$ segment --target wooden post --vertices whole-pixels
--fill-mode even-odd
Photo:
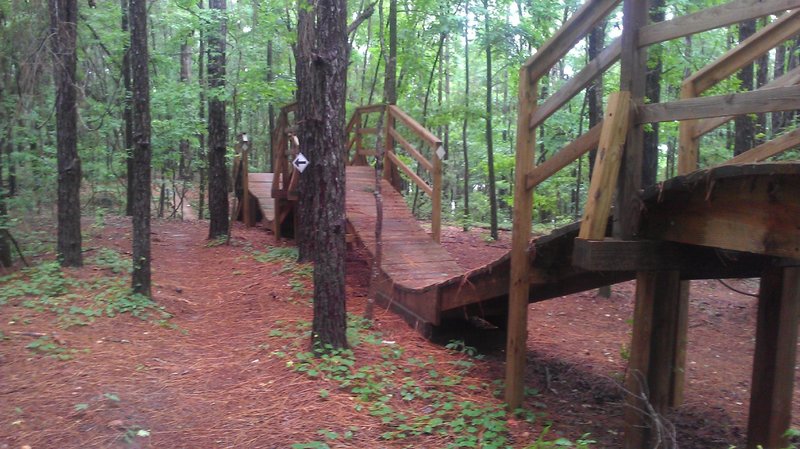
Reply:
[[[387,180],[391,183],[392,181],[392,165],[393,163],[389,156],[389,153],[394,151],[394,141],[389,129],[394,129],[395,119],[388,104],[384,114],[385,119],[384,134],[384,149],[383,172],[383,178]]]
[[[242,183],[243,194],[242,195],[242,208],[243,220],[247,228],[248,227],[254,227],[254,215],[251,209],[251,203],[249,187],[249,155],[250,143],[246,133],[242,133],[240,136]]]
[[[678,175],[684,175],[692,172],[698,169],[698,159],[699,137],[695,137],[695,128],[698,120],[684,120],[679,123],[679,140],[678,163]],[[691,80],[687,80],[681,87],[680,98],[683,99],[695,98],[697,94],[694,84]]]
[[[578,238],[597,240],[601,240],[605,237],[614,186],[618,178],[623,149],[629,126],[630,106],[630,93],[621,91],[611,94],[605,114],[597,151],[594,173],[591,181],[584,213]]]
[[[641,449],[655,447],[658,432],[654,430],[660,414],[664,413],[670,404],[673,393],[674,354],[676,350],[679,321],[677,315],[681,294],[680,271],[660,271],[658,272],[641,272],[637,274],[637,286],[633,333],[626,385],[628,393],[626,400],[625,421],[626,425],[624,445],[625,449]]]
[[[798,315],[800,311],[800,267],[770,268],[761,279],[756,330],[756,345],[752,372],[751,397],[749,415],[747,448],[780,449],[788,446],[788,440],[784,436],[791,423],[791,415],[797,342]]]
[[[438,154],[438,149],[442,147],[441,142],[437,148],[432,148],[432,152],[433,172],[432,170],[433,191],[431,197],[431,208],[432,206],[431,219],[432,237],[435,242],[440,243],[441,237],[441,222],[442,200],[442,160]]]
[[[538,80],[531,80],[528,65],[520,70],[518,94],[519,106],[517,121],[516,155],[513,216],[512,245],[510,253],[510,273],[505,392],[505,399],[511,411],[521,406],[524,396],[524,387],[527,347],[527,317],[529,289],[529,269],[528,250],[531,234],[533,198],[533,189],[527,188],[526,179],[534,164],[535,156],[536,129],[529,126],[530,119],[537,107]]]

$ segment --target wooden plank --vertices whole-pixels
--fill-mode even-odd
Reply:
[[[587,152],[597,147],[599,142],[602,128],[602,121],[588,131],[564,147],[541,164],[535,167],[526,177],[526,184],[528,189],[532,189],[542,182],[580,157]]]
[[[388,131],[393,138],[416,160],[422,165],[425,170],[429,172],[433,172],[433,165],[412,145],[401,135],[393,128],[390,128]]]
[[[602,240],[605,236],[614,188],[618,175],[628,126],[630,111],[630,93],[622,91],[611,94],[609,99],[596,156],[594,173],[591,182],[579,237],[585,239]]]
[[[705,119],[698,122],[692,129],[691,134],[695,139],[700,137],[715,129],[733,119],[735,116],[724,116]],[[778,78],[771,81],[757,90],[771,89],[777,87],[785,87],[800,84],[800,67],[796,67]],[[690,98],[697,95],[690,96],[680,98]]]
[[[783,15],[757,32],[740,44],[727,52],[710,64],[690,76],[685,82],[693,83],[698,94],[704,92],[709,88],[726,78],[753,61],[780,43],[800,32],[800,10],[795,10]]]
[[[639,234],[642,238],[661,239],[685,243],[796,259],[800,259],[800,232],[797,228],[797,218],[800,214],[800,164],[781,164],[725,165],[706,171],[696,172],[688,177],[679,177],[664,183],[663,188],[645,192],[646,197],[661,198],[657,204],[650,203],[642,212],[642,220]]]
[[[366,114],[378,112],[382,111],[385,107],[385,105],[383,104],[375,104],[373,105],[361,106],[355,109],[360,114]]]
[[[536,131],[529,127],[530,119],[536,110],[538,91],[537,76],[531,76],[530,63],[520,69],[518,93],[518,106],[515,166],[514,202],[512,216],[512,247],[510,252],[509,283],[508,289],[509,297],[505,383],[505,400],[510,410],[514,410],[520,406],[524,397],[524,385],[527,349],[527,313],[529,290],[529,261],[528,248],[531,235],[533,198],[533,191],[527,187],[526,177],[535,162]],[[586,15],[586,5],[581,10]]]
[[[555,93],[539,106],[531,118],[529,126],[532,128],[537,127],[588,85],[599,75],[604,72],[619,59],[621,48],[621,38],[616,38],[612,43],[601,52],[596,58],[591,61],[579,72],[568,81]]]
[[[373,134],[377,135],[378,131],[378,128],[358,128],[357,131],[358,134],[366,135]]]
[[[611,11],[619,4],[621,0],[587,0],[564,24],[557,32],[540,47],[537,53],[527,59],[523,66],[527,71],[526,75],[531,82],[536,82],[543,76],[580,40],[598,23],[608,16]]]
[[[636,123],[645,123],[727,116],[754,113],[794,110],[800,108],[800,86],[790,86],[770,89],[739,93],[688,99],[671,102],[643,105],[639,107]]]
[[[798,315],[800,315],[800,267],[771,269],[761,278],[756,328],[756,346],[753,362],[748,430],[747,448],[781,449],[789,446],[789,440],[784,435],[791,423],[791,416],[797,346]]]
[[[641,28],[639,32],[639,46],[646,46],[738,23],[750,19],[778,13],[795,8],[800,8],[800,0],[735,0],[727,3],[666,21],[650,24]]]
[[[433,165],[433,169],[431,174],[432,180],[431,209],[431,232],[433,240],[438,244],[441,240],[441,225],[442,203],[442,161],[435,149],[432,153]]]
[[[721,165],[738,164],[745,163],[760,162],[786,151],[800,146],[800,129],[796,129],[771,140],[742,153]]]
[[[399,120],[419,137],[428,144],[431,148],[435,150],[442,144],[441,140],[437,137],[398,107],[394,105],[389,106],[390,115]]]
[[[424,191],[429,195],[432,195],[433,192],[431,187],[420,177],[396,156],[392,151],[386,154],[390,160],[399,168],[414,182]]]

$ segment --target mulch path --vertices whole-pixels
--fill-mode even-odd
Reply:
[[[168,328],[125,315],[63,330],[55,324],[53,315],[14,305],[0,306],[0,383],[0,448],[223,448],[288,448],[294,443],[316,440],[319,428],[360,428],[352,439],[331,447],[376,448],[409,446],[409,441],[387,442],[380,439],[381,423],[366,413],[357,413],[347,394],[320,399],[320,381],[287,368],[286,360],[272,355],[285,341],[269,333],[279,323],[311,321],[311,310],[306,293],[281,270],[281,262],[255,263],[252,251],[265,251],[276,242],[263,228],[234,227],[232,245],[206,246],[207,222],[157,220],[153,227],[154,299],[174,315]],[[534,424],[510,420],[511,433],[517,448],[533,442],[546,424],[552,424],[550,435],[575,439],[589,431],[599,447],[620,447],[624,396],[618,385],[625,371],[624,353],[631,331],[633,284],[614,285],[612,298],[602,298],[590,291],[530,306],[528,385],[541,393],[528,399],[528,406],[546,415]],[[755,318],[755,299],[731,291],[715,281],[701,281],[692,285],[688,377],[686,403],[667,417],[675,426],[681,448],[725,448],[744,445]],[[498,243],[487,241],[485,230],[444,229],[442,242],[466,270],[483,264],[507,251],[510,236],[505,232]],[[424,340],[392,312],[377,311],[374,328],[404,348],[406,357],[432,358],[444,364],[459,358],[435,343]],[[477,383],[503,378],[503,337],[499,330],[462,330],[464,341],[488,355],[470,374]],[[360,315],[366,302],[369,264],[362,250],[348,251],[347,280],[348,310]],[[104,229],[94,230],[86,247],[108,246],[130,254],[130,221],[108,216]],[[89,349],[64,362],[24,349],[33,338],[24,333],[49,335],[75,348]],[[740,290],[757,291],[756,280],[731,281]],[[412,447],[443,447],[440,439],[416,440]],[[483,391],[468,393],[474,401],[498,401]],[[796,392],[794,427],[800,427],[800,396]],[[78,277],[93,276],[91,267],[69,271]],[[363,348],[355,350],[358,358],[376,357]],[[139,430],[147,430],[148,437],[134,437]]]

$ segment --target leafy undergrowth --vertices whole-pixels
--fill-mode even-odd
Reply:
[[[150,299],[142,295],[132,293],[127,283],[130,261],[123,259],[119,253],[111,249],[101,247],[93,257],[88,258],[87,264],[94,274],[86,278],[77,277],[68,270],[62,269],[56,261],[46,261],[0,278],[0,307],[9,307],[13,310],[28,309],[40,316],[49,317],[57,328],[66,329],[76,326],[88,326],[98,319],[114,317],[121,314],[127,314],[163,326],[170,326],[169,319],[171,315]],[[44,334],[27,333],[36,338],[25,347],[38,354],[60,360],[69,360],[79,353],[88,351],[68,347],[58,337]],[[14,314],[8,324],[24,326],[30,321],[26,314]]]
[[[437,361],[432,357],[421,359],[407,356],[403,347],[393,341],[385,340],[381,332],[374,330],[368,320],[350,314],[348,325],[348,338],[352,349],[339,350],[330,348],[320,356],[308,351],[311,323],[307,321],[277,321],[273,325],[268,336],[281,338],[285,344],[271,350],[270,356],[285,360],[286,368],[317,380],[319,400],[325,401],[342,394],[351,400],[355,411],[371,416],[381,427],[380,439],[409,447],[474,448],[499,448],[522,447],[529,449],[557,447],[590,448],[594,442],[587,435],[574,442],[561,438],[549,440],[546,428],[535,442],[515,442],[509,431],[509,420],[533,422],[547,417],[539,410],[519,409],[513,415],[506,412],[504,403],[497,399],[502,393],[502,381],[482,382],[469,377],[470,372],[482,358],[475,350],[459,341],[453,341],[446,347],[455,357],[448,362]],[[294,443],[292,449],[320,449],[334,447],[339,443],[353,439],[360,430],[356,425],[345,428],[320,427],[317,440]],[[482,394],[487,400],[474,401],[476,394]],[[532,390],[525,393],[535,396],[539,393]]]

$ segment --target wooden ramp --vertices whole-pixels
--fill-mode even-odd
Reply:
[[[249,193],[254,200],[256,207],[262,212],[262,218],[267,226],[271,227],[275,217],[275,201],[272,196],[273,173],[249,173],[248,180]]]
[[[450,254],[435,241],[419,224],[411,212],[404,199],[386,180],[382,180],[383,215],[382,238],[382,276],[371,283],[371,293],[381,304],[390,305],[412,322],[416,321],[421,324],[439,324],[440,297],[437,288],[442,282],[462,275],[464,271]],[[376,210],[374,193],[375,173],[373,168],[366,166],[348,166],[347,171],[346,215],[353,231],[373,257],[376,246],[375,236]]]

